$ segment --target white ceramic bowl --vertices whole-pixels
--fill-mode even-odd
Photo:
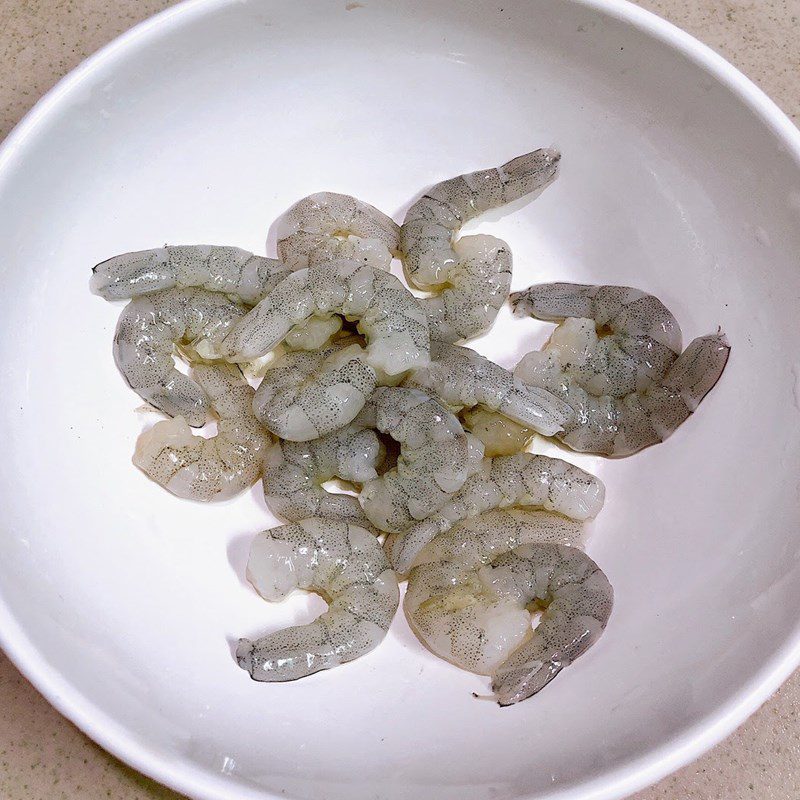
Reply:
[[[174,8],[120,38],[58,85],[13,133],[0,152],[0,238],[3,242],[0,359],[3,371],[2,533],[0,537],[0,637],[7,653],[53,704],[107,749],[146,773],[196,798],[488,800],[619,798],[689,761],[733,729],[780,684],[800,658],[800,409],[800,364],[795,353],[800,315],[800,135],[775,106],[720,57],[661,20],[621,2],[365,0],[361,2],[193,2]],[[481,227],[509,240],[515,254],[515,288],[548,279],[631,284],[652,291],[674,310],[688,339],[723,326],[734,348],[728,370],[698,411],[669,442],[619,463],[574,456],[607,481],[609,503],[594,527],[589,550],[616,586],[616,609],[602,642],[538,696],[508,710],[472,698],[487,682],[433,658],[412,636],[400,614],[381,648],[349,666],[288,685],[256,685],[232,662],[231,641],[317,614],[321,602],[300,597],[277,607],[263,603],[242,579],[250,534],[272,524],[257,490],[228,504],[205,506],[179,501],[145,478],[130,463],[135,437],[148,419],[111,362],[111,336],[119,308],[88,294],[90,265],[118,252],[170,243],[233,243],[262,253],[268,224],[293,201],[316,189],[351,192],[400,217],[425,184],[554,142],[563,149],[563,175],[538,201]],[[548,326],[512,321],[506,313],[480,348],[507,365],[546,336]]]

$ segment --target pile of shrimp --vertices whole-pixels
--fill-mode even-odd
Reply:
[[[630,456],[669,437],[691,415],[722,374],[731,350],[722,332],[697,338],[683,350],[679,322],[658,298],[632,287],[550,282],[511,293],[512,255],[508,243],[488,235],[459,236],[462,225],[485,212],[542,192],[558,177],[561,153],[544,147],[495,167],[453,177],[427,189],[398,224],[376,208],[351,196],[324,191],[296,201],[277,222],[279,259],[218,245],[167,246],[115,256],[94,267],[90,289],[107,300],[127,300],[114,333],[113,358],[131,389],[167,418],[141,434],[132,459],[144,474],[178,497],[199,501],[226,500],[261,481],[266,506],[286,524],[261,532],[252,541],[246,577],[265,601],[279,601],[295,588],[318,592],[329,606],[314,622],[238,642],[235,661],[256,681],[292,681],[363,656],[381,644],[400,604],[400,581],[408,579],[403,606],[409,624],[427,650],[461,668],[490,677],[494,700],[506,707],[531,697],[598,641],[612,613],[613,589],[602,569],[585,553],[586,527],[604,507],[605,487],[599,479],[564,459],[531,451],[548,438],[569,450],[615,458]],[[516,315],[557,323],[547,343],[508,371],[464,344],[491,328],[500,309],[509,301]],[[213,437],[191,432],[212,420],[218,424]],[[389,271],[394,259],[401,260],[406,284]]]

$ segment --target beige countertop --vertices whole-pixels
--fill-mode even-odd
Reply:
[[[180,800],[177,795],[133,771],[96,746],[50,706],[0,654],[0,799],[5,800]],[[169,0],[0,0],[0,140],[5,136],[36,100],[82,59],[137,22],[172,4]],[[704,757],[635,797],[639,800],[798,800],[800,796],[800,671],[739,730]],[[642,0],[639,4],[665,17],[712,46],[758,83],[797,123],[800,118],[800,0]]]

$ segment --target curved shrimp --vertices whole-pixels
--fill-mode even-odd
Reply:
[[[528,386],[508,371],[468,348],[433,340],[431,344],[431,359],[428,365],[415,369],[405,380],[406,385],[422,388],[438,397],[449,407],[454,409],[471,408],[478,405],[503,414],[511,419],[544,435],[553,435],[559,431],[571,410],[553,393],[542,388]]]
[[[451,342],[473,338],[489,329],[509,295],[512,273],[512,257],[508,245],[493,236],[475,235],[461,238],[451,246],[459,261],[449,269],[447,282],[438,295],[418,299],[427,314],[432,339]]]
[[[343,346],[336,345],[314,352],[299,351],[286,353],[267,370],[254,398],[254,410],[257,418],[275,435],[291,441],[310,441],[347,425],[356,417],[377,385],[376,371],[365,362],[365,350],[356,343]]]
[[[176,288],[137,297],[122,310],[116,329],[113,352],[116,363],[130,387],[146,401],[170,416],[183,416],[191,427],[201,427],[208,419],[209,399],[200,386],[175,368],[173,356],[175,344],[203,351],[205,356],[219,357],[218,348],[227,333],[245,316],[246,308],[226,295],[201,289],[180,289]]]
[[[209,439],[194,435],[182,417],[160,421],[139,437],[132,461],[152,479],[179,497],[203,501],[227,499],[254,484],[262,470],[262,458],[271,438],[254,417],[252,410],[253,390],[244,379],[238,367],[222,365],[195,365],[192,375],[209,398],[211,407],[219,419],[217,434]]]
[[[493,676],[492,685],[495,698],[501,706],[517,703],[536,693],[597,641],[607,624],[613,605],[613,590],[600,568],[582,551],[561,542],[574,542],[580,537],[574,522],[545,512],[512,513],[495,511],[473,518],[431,543],[420,555],[417,566],[410,573],[403,609],[415,634],[432,652],[464,669]],[[528,608],[533,604],[544,610],[540,622],[531,634],[531,614]]]
[[[390,375],[398,375],[412,368],[429,363],[430,341],[426,315],[416,299],[394,275],[351,260],[340,260],[296,271],[285,279],[241,320],[226,337],[221,349],[230,360],[247,361],[265,354],[284,339],[291,327],[315,314],[338,313],[347,318],[359,320],[359,328],[368,340],[364,359],[369,365]]]
[[[252,543],[247,568],[247,578],[265,599],[273,601],[283,600],[295,587],[321,593],[328,602],[328,610],[310,624],[292,627],[269,634],[255,641],[240,638],[236,651],[237,663],[257,681],[290,681],[348,662],[374,649],[384,638],[399,604],[398,582],[376,538],[364,528],[341,521],[311,518],[295,524],[281,526],[259,534]]]
[[[464,411],[460,416],[464,428],[478,438],[484,445],[484,452],[486,457],[504,456],[515,454],[523,450],[536,431],[531,428],[524,426],[504,415],[479,406]]]
[[[359,497],[366,516],[379,530],[399,532],[437,510],[462,486],[469,475],[479,464],[484,451],[480,442],[464,432],[457,418],[438,402],[422,391],[400,387],[378,387],[356,420],[358,425],[376,429],[390,436],[402,445],[396,466],[364,485]]]
[[[355,425],[350,425],[323,437],[309,442],[277,442],[265,453],[262,483],[266,503],[273,512],[291,522],[312,517],[343,520],[369,529],[371,525],[356,497],[347,494],[329,493],[321,484],[335,477],[360,485],[378,477],[376,469],[384,458],[384,449],[375,432]]]
[[[458,176],[435,185],[410,207],[400,230],[400,251],[408,280],[418,288],[429,289],[445,283],[449,280],[451,270],[460,262],[460,257],[453,247],[453,239],[464,223],[490,209],[496,208],[544,188],[554,180],[557,174],[560,155],[555,149],[543,148],[518,157],[498,167]]]
[[[91,291],[108,300],[129,299],[154,292],[178,287],[197,288],[234,295],[250,306],[262,300],[291,270],[278,260],[258,256],[236,247],[207,245],[184,246],[165,246],[161,248],[131,252],[115,256],[94,266],[90,285]]]
[[[483,460],[480,470],[469,476],[461,488],[454,494],[434,513],[405,530],[401,536],[390,536],[386,543],[386,550],[397,571],[402,574],[407,572],[420,552],[427,544],[465,519],[478,516],[493,509],[515,506],[538,507],[581,522],[594,518],[604,506],[605,487],[598,478],[561,459],[527,453]]]
[[[282,260],[293,270],[309,267],[340,259],[352,259],[378,269],[388,270],[392,257],[398,251],[399,227],[394,221],[374,207],[351,196],[330,192],[319,192],[304,198],[293,205],[279,220],[277,226],[278,252]]]
[[[722,333],[697,338],[681,353],[680,328],[671,313],[654,297],[629,287],[584,285],[559,283],[534,286],[511,296],[515,314],[560,322],[543,351],[526,354],[514,370],[515,375],[531,386],[545,389],[559,396],[571,410],[561,431],[554,435],[573,450],[617,457],[626,456],[666,439],[687,419],[720,378],[729,357],[730,346]]]

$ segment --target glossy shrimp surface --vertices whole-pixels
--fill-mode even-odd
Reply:
[[[378,477],[377,469],[384,459],[384,448],[375,431],[352,424],[320,438],[306,442],[278,441],[265,453],[262,483],[266,502],[272,511],[287,521],[298,521],[312,517],[343,520],[368,528],[372,526],[355,496],[327,491],[322,484],[334,478],[338,478],[358,487]]]
[[[376,208],[349,195],[330,192],[319,192],[304,198],[293,205],[278,221],[278,251],[281,258],[290,268],[296,270],[345,258],[355,260],[378,269],[388,270],[393,254],[398,251],[399,225]]]
[[[202,501],[227,499],[246,489],[255,483],[262,471],[262,458],[272,438],[255,418],[252,409],[253,390],[244,379],[237,366],[224,365],[197,365],[193,371],[193,377],[209,399],[211,409],[218,419],[217,434],[208,438],[193,434],[186,421],[181,417],[160,421],[139,437],[133,459],[134,463],[151,478],[179,497]]]
[[[394,275],[353,260],[341,260],[299,270],[286,278],[233,328],[224,341],[222,351],[230,360],[247,361],[264,355],[284,339],[292,326],[314,315],[335,313],[358,322],[359,330],[368,338],[365,359],[369,365],[390,375],[398,375],[415,367],[427,364],[430,356],[430,339],[426,314],[415,298]]]
[[[602,509],[605,499],[605,486],[599,479],[587,472],[561,459],[527,453],[519,453],[514,455],[482,460],[481,468],[468,477],[460,489],[434,513],[410,526],[401,535],[389,537],[386,543],[386,549],[396,569],[401,574],[407,572],[416,557],[427,544],[465,519],[478,516],[490,510],[509,507],[533,507],[555,512],[581,522],[594,518]]]
[[[461,238],[452,245],[453,252],[457,255],[459,261],[448,270],[447,282],[438,287],[435,295],[418,300],[427,314],[432,339],[447,342],[454,342],[471,339],[487,331],[492,325],[499,311],[509,296],[512,274],[512,256],[508,245],[500,239],[485,235],[476,235]]]
[[[474,408],[463,411],[460,416],[464,428],[475,436],[483,443],[485,455],[489,457],[512,455],[523,450],[535,433],[533,429],[523,425],[500,413],[479,406]]]
[[[547,512],[495,511],[470,519],[434,541],[418,555],[409,577],[403,608],[414,632],[433,653],[469,671],[493,676],[492,686],[497,703],[508,706],[532,696],[596,642],[608,622],[613,604],[613,591],[603,572],[584,552],[572,545],[580,542],[580,523]],[[531,611],[533,606],[544,610],[537,627],[531,633]]]
[[[554,435],[574,450],[616,457],[627,456],[667,439],[693,412],[722,375],[731,349],[723,333],[698,337],[682,352],[680,330],[673,316],[657,298],[630,287],[585,285],[557,283],[531,287],[511,297],[516,314],[560,323],[543,350],[527,354],[513,372],[528,385],[544,389],[559,397],[571,409],[562,430]]]
[[[257,418],[276,436],[292,441],[309,441],[326,435],[353,421],[377,386],[377,373],[366,361],[365,350],[358,344],[344,342],[321,350],[290,352],[276,360],[267,371],[255,395],[254,408]]]
[[[171,288],[197,288],[234,295],[251,306],[263,298],[291,271],[278,260],[262,257],[236,247],[207,245],[189,245],[185,246],[171,246],[122,254],[111,258],[94,267],[90,285],[93,292],[108,300],[127,299]]]
[[[513,420],[545,435],[552,435],[560,431],[563,423],[570,411],[560,398],[546,388],[527,385],[512,373],[467,347],[435,341],[431,343],[431,360],[428,365],[415,369],[405,380],[406,385],[422,389],[434,395],[450,408],[457,410],[479,406],[501,413]]]
[[[381,531],[401,531],[440,508],[464,483],[473,470],[478,469],[484,451],[480,442],[466,433],[456,417],[436,400],[422,391],[400,387],[379,387],[356,420],[358,424],[375,429],[390,436],[401,445],[396,467],[365,484],[360,494],[360,500],[367,517]]]
[[[321,593],[328,603],[328,609],[310,624],[286,628],[254,640],[240,639],[236,651],[237,663],[257,681],[290,681],[346,663],[367,653],[379,645],[385,636],[399,604],[398,582],[376,538],[364,528],[342,521],[313,518],[294,524],[281,526],[259,534],[252,543],[247,568],[247,579],[267,601],[280,601],[296,588]]]
[[[247,310],[241,303],[223,294],[202,289],[176,288],[136,297],[122,310],[116,329],[113,352],[117,365],[130,387],[143,399],[170,416],[182,416],[191,427],[200,427],[209,419],[210,403],[208,396],[198,384],[176,369],[174,358],[176,344],[212,356],[220,357],[219,347],[225,337],[244,316]]]

